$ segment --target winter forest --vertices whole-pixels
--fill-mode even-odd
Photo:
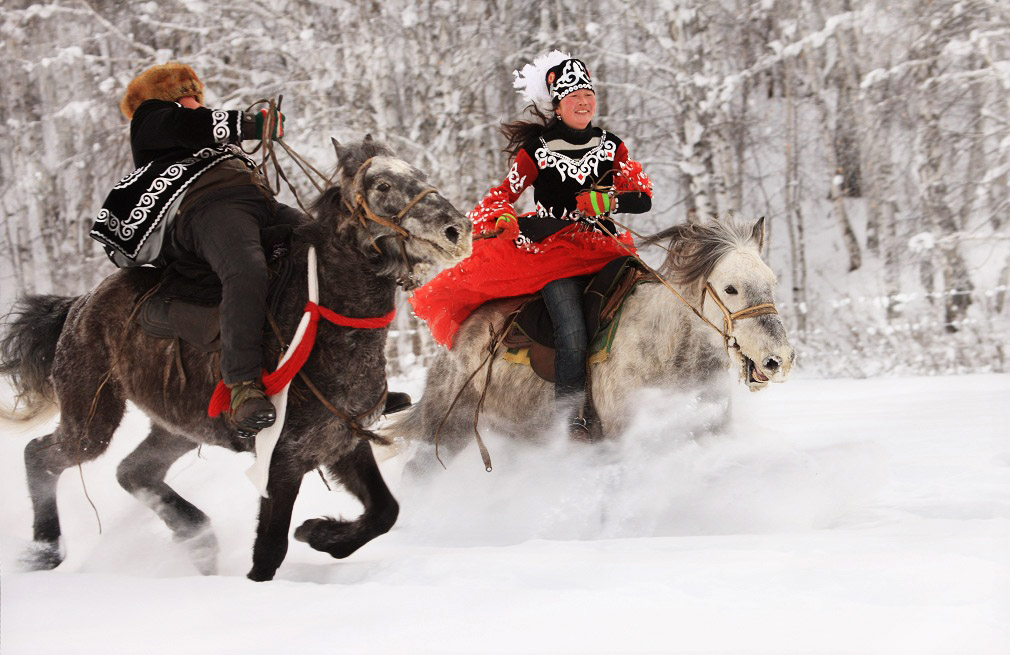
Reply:
[[[0,299],[5,309],[19,292],[81,294],[115,269],[87,232],[109,188],[131,169],[127,124],[117,107],[127,81],[147,66],[177,58],[194,66],[206,84],[208,105],[231,110],[283,94],[288,142],[323,170],[334,165],[329,136],[344,140],[372,133],[422,170],[465,212],[508,171],[499,123],[519,117],[524,103],[512,87],[512,72],[543,51],[560,47],[587,61],[597,85],[600,111],[595,123],[619,133],[655,183],[654,209],[631,224],[641,234],[719,214],[768,219],[767,258],[779,279],[778,305],[799,354],[799,368],[814,377],[1007,371],[1010,261],[1010,6],[1000,0],[887,1],[883,0],[648,0],[637,3],[420,0],[270,0],[221,4],[196,0],[136,3],[96,0],[35,3],[13,0],[2,10],[5,147],[0,150]],[[392,372],[433,352],[431,338],[402,310],[389,349]],[[309,199],[309,182],[292,175]]]
[[[254,456],[207,446],[188,452],[164,474],[164,482],[208,514],[216,544],[217,576],[193,565],[192,544],[174,537],[158,508],[124,485],[121,464],[150,430],[148,418],[132,407],[104,455],[66,470],[58,490],[65,558],[51,571],[26,571],[23,558],[39,545],[24,453],[55,424],[35,425],[30,434],[0,421],[0,651],[5,655],[145,653],[163,655],[291,653],[683,653],[721,655],[1005,655],[1010,638],[1010,427],[1005,415],[1010,375],[1010,0],[275,0],[3,0],[0,100],[6,129],[0,154],[0,317],[21,294],[82,295],[116,270],[88,232],[110,188],[133,169],[128,126],[118,103],[129,81],[147,67],[172,60],[191,64],[205,84],[208,107],[239,110],[282,95],[286,142],[321,171],[335,169],[331,136],[346,144],[371,133],[420,170],[461,212],[469,211],[510,169],[501,124],[525,116],[511,73],[553,48],[569,52],[589,65],[599,104],[594,124],[617,133],[653,181],[652,211],[622,218],[640,236],[711,217],[766,218],[765,259],[779,280],[774,301],[798,355],[792,381],[755,395],[734,383],[725,427],[712,436],[695,430],[712,412],[694,391],[640,389],[635,417],[617,438],[588,446],[549,426],[536,444],[484,429],[495,471],[484,469],[475,442],[429,480],[406,475],[409,450],[377,449],[381,474],[401,508],[391,531],[340,561],[293,537],[277,578],[266,584],[247,581],[261,500],[247,478]],[[420,399],[438,347],[401,292],[386,347],[389,388]],[[292,527],[319,515],[352,521],[364,505],[318,471],[302,479]],[[283,153],[277,155],[306,205],[318,191]],[[655,267],[666,253],[650,246],[639,253]],[[286,186],[278,198],[298,204]],[[517,209],[533,209],[529,192]]]

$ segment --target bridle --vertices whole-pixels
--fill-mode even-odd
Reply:
[[[364,227],[366,218],[395,232],[397,237],[404,240],[417,237],[398,224],[414,206],[430,193],[437,193],[437,189],[430,186],[422,189],[394,216],[385,217],[377,214],[368,205],[363,192],[357,191],[353,196],[353,202],[349,203],[345,202],[353,217],[357,219]],[[374,157],[367,159],[360,165],[352,179],[355,187],[359,186]]]
[[[701,316],[706,296],[710,296],[723,314],[723,326],[721,330],[702,316],[704,320],[721,334],[724,340],[727,350],[737,346],[735,337],[733,333],[734,321],[770,314],[778,314],[777,309],[773,303],[762,303],[750,306],[731,313],[711,283],[706,281],[701,297],[700,310],[695,312]]]
[[[613,239],[623,248],[660,283],[669,290],[699,318],[721,335],[728,355],[731,349],[739,349],[733,330],[735,321],[770,314],[778,314],[776,307],[773,303],[762,303],[750,306],[734,312],[730,312],[726,305],[710,282],[706,281],[702,291],[700,304],[697,308],[680,294],[671,284],[634,252],[620,241],[615,234],[611,233],[605,226],[600,225],[603,232]],[[706,296],[710,296],[723,314],[723,328],[719,327],[703,315],[704,303]],[[609,219],[618,227],[640,237],[637,233],[610,217]]]
[[[398,240],[402,257],[407,271],[406,277],[398,279],[398,283],[406,290],[410,290],[416,284],[413,279],[411,266],[406,250],[406,244],[408,240],[413,239],[424,241],[440,249],[442,248],[430,240],[412,233],[399,224],[408,213],[423,199],[431,193],[437,193],[437,188],[429,186],[422,189],[393,216],[382,216],[377,214],[368,204],[364,194],[361,190],[354,192],[351,203],[344,197],[344,203],[350,212],[353,220],[357,220],[363,228],[367,228],[366,219],[385,227],[393,232],[393,238]],[[364,179],[364,176],[374,157],[367,159],[360,165],[352,179],[352,186],[357,188]],[[378,254],[382,252],[378,246],[374,237],[366,229],[373,248]]]

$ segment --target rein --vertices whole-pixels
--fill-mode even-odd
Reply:
[[[407,292],[418,285],[413,280],[412,268],[406,249],[407,241],[413,239],[424,241],[440,249],[441,247],[429,240],[412,233],[399,224],[408,213],[423,199],[431,193],[437,193],[437,189],[429,186],[422,189],[394,215],[388,217],[377,214],[368,204],[364,192],[358,191],[353,196],[353,203],[349,203],[343,196],[344,204],[351,213],[352,220],[356,218],[363,228],[367,228],[366,219],[393,231],[393,237],[398,240],[400,253],[404,263],[404,268],[407,272],[405,277],[397,281]],[[359,166],[352,179],[356,183],[364,178],[365,173],[372,162],[372,158],[368,158]],[[372,246],[376,253],[382,253],[374,237],[368,233]]]
[[[251,156],[262,148],[263,158],[257,167],[271,193],[275,196],[280,190],[281,178],[295,198],[298,205],[306,214],[310,214],[298,192],[281,167],[275,151],[275,144],[279,144],[298,166],[321,195],[332,182],[331,177],[322,173],[283,140],[273,138],[276,116],[283,99],[282,95],[275,101],[271,99],[261,99],[249,106],[248,111],[260,104],[267,104],[268,110],[260,143],[250,151],[242,151]],[[414,206],[430,193],[438,193],[435,187],[426,187],[413,197],[395,216],[386,217],[376,214],[367,203],[363,193],[359,192],[354,195],[352,205],[344,196],[344,204],[363,227],[367,219],[393,231],[400,242],[400,251],[407,271],[411,270],[405,244],[408,239],[416,239],[437,245],[428,240],[413,234],[398,224]],[[362,177],[373,159],[369,157],[358,169],[352,179],[356,181]],[[270,182],[268,163],[273,165],[276,188]],[[373,249],[378,253],[382,253],[373,237],[369,235]],[[408,279],[399,281],[407,290],[411,274],[407,272]]]
[[[745,308],[735,312],[730,312],[711,283],[706,280],[699,309],[688,301],[664,278],[622,242],[601,223],[597,223],[604,233],[626,250],[629,254],[683,303],[702,321],[721,335],[728,355],[730,349],[739,347],[733,334],[734,321],[769,314],[778,314],[777,310],[773,303],[763,303]],[[702,314],[706,295],[710,295],[724,316],[722,329]],[[608,216],[607,218],[618,227],[628,231],[637,236],[642,236]]]
[[[246,111],[251,111],[253,107],[264,103],[269,106],[260,143],[250,151],[242,150],[248,155],[254,154],[262,148],[263,156],[257,168],[272,195],[276,196],[280,191],[280,180],[283,180],[294,197],[298,205],[306,215],[310,213],[303,202],[299,193],[281,167],[274,148],[278,143],[298,166],[320,195],[331,182],[330,177],[322,173],[282,139],[274,139],[273,135],[277,113],[280,109],[283,98],[282,94],[276,101],[272,99],[261,99],[250,105]],[[276,188],[270,182],[268,163],[273,165]],[[317,177],[323,184],[316,181]]]

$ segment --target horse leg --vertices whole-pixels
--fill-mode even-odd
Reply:
[[[399,507],[384,481],[377,465],[369,442],[360,440],[350,453],[327,467],[331,475],[338,481],[364,505],[364,511],[360,517],[352,521],[339,520],[331,518],[311,519],[304,522],[295,532],[295,539],[309,544],[312,548],[327,553],[336,558],[345,558],[369,541],[389,531],[397,519]]]
[[[272,456],[267,487],[268,498],[261,498],[256,538],[253,550],[253,567],[246,576],[255,581],[264,581],[271,580],[284,559],[288,548],[288,535],[293,507],[306,471],[299,463],[279,446]]]
[[[24,452],[27,481],[34,514],[33,533],[34,544],[21,560],[30,570],[49,570],[59,565],[65,557],[61,544],[61,531],[57,503],[57,484],[60,476],[66,469],[94,459],[105,452],[125,412],[125,400],[119,387],[112,380],[93,395],[87,392],[88,384],[69,393],[59,393],[61,404],[61,421],[53,433],[33,440],[26,445]]]
[[[436,471],[441,469],[459,454],[474,438],[474,414],[481,395],[471,383],[460,392],[459,388],[465,381],[456,379],[444,384],[439,381],[429,383],[419,404],[411,410],[417,415],[409,436],[415,445],[414,451],[404,468],[404,479],[415,482],[428,478]],[[454,406],[449,403],[458,393],[459,397]],[[459,386],[451,386],[454,381]]]
[[[117,470],[117,478],[122,487],[155,512],[172,531],[176,542],[181,543],[186,547],[195,566],[204,575],[216,574],[218,545],[216,538],[210,528],[210,520],[203,512],[180,496],[172,487],[165,483],[165,477],[173,463],[196,447],[196,443],[173,433],[155,423],[146,439],[128,456],[121,462]]]

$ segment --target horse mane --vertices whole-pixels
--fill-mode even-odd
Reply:
[[[720,259],[733,250],[750,247],[756,247],[757,243],[752,226],[730,220],[720,220],[707,223],[687,223],[674,226],[647,237],[641,242],[642,246],[652,245],[667,240],[667,257],[659,269],[660,274],[682,285],[689,286],[699,284],[709,276]]]

